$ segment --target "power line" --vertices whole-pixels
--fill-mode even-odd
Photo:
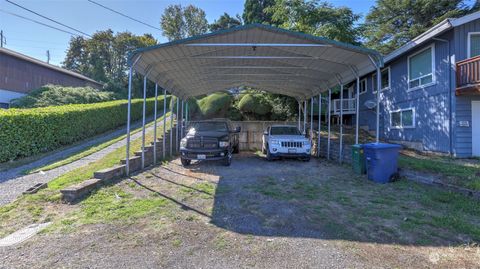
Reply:
[[[4,0],[7,2],[16,6],[32,13],[43,18],[53,22],[70,29],[80,33],[86,36],[91,37],[90,35],[86,33],[74,28],[64,24],[55,20],[40,14],[34,11],[20,5],[9,0]]]
[[[139,20],[127,15],[113,9],[103,5],[99,3],[92,0],[86,0],[92,3],[108,10],[115,13],[125,17],[142,24],[157,30],[162,31],[162,29],[157,27],[153,26],[152,25]]]
[[[75,36],[79,36],[81,35],[77,34],[61,29],[44,23],[39,21],[22,16],[11,12],[0,9],[0,12],[3,12],[10,15],[30,21],[53,29],[69,34]]]

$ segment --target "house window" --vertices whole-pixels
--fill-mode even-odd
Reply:
[[[381,92],[390,88],[390,67],[387,68],[382,70],[381,73]],[[375,72],[372,76],[372,82],[373,88],[372,86],[373,92],[374,93],[376,93],[377,85],[376,73]]]
[[[362,94],[366,92],[367,92],[367,80],[366,78],[360,81],[360,86],[359,93]]]
[[[475,32],[477,33],[469,33],[468,36],[468,58],[474,57],[480,55],[480,32]]]
[[[415,112],[413,108],[407,108],[409,109],[404,109],[390,112],[390,126],[393,128],[414,128],[415,126]]]
[[[413,55],[408,57],[408,85],[410,90],[434,83],[435,81],[433,70],[435,70],[434,63],[434,49],[433,45]]]

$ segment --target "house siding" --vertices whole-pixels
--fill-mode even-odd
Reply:
[[[432,151],[446,153],[450,152],[450,97],[449,74],[448,56],[449,58],[448,46],[445,42],[436,41],[425,45],[385,64],[385,68],[390,68],[390,89],[381,92],[380,119],[380,138],[389,141],[403,141],[418,145],[419,149],[426,151]],[[435,68],[436,84],[420,89],[408,91],[408,56],[425,48],[434,44],[435,57]],[[363,104],[368,100],[376,101],[376,97],[373,93],[373,85],[372,74],[367,75],[367,92],[360,96],[360,116],[359,121],[361,126],[368,126],[369,131],[374,131],[376,127],[375,109],[369,111]],[[401,109],[406,109],[412,107],[415,111],[415,128],[408,128],[396,129],[390,127],[390,112]],[[443,34],[442,39],[453,40],[453,32]]]
[[[472,157],[472,116],[473,118],[471,107],[473,101],[480,101],[480,96],[457,96],[453,95],[453,98],[455,106],[455,116],[453,121],[455,133],[454,133],[455,157]],[[460,61],[468,58],[468,34],[471,32],[480,32],[480,20],[476,20],[459,26],[454,29],[455,61]],[[469,122],[468,126],[460,126],[460,122]],[[455,83],[451,89],[455,90]],[[479,115],[474,115],[478,117]]]

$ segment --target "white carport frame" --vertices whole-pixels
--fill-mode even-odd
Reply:
[[[376,70],[379,75],[383,64],[383,57],[376,51],[319,37],[260,24],[251,24],[171,42],[136,50],[129,55],[129,76],[128,99],[126,173],[129,173],[130,119],[131,81],[133,70],[164,89],[182,100],[240,86],[248,86],[262,90],[295,97],[299,104],[299,125],[301,104],[304,103],[304,132],[306,126],[307,100],[319,95],[319,117],[321,106],[321,93],[330,90],[338,84],[342,89],[344,83],[356,80],[361,76]],[[377,94],[377,142],[379,139],[379,94]],[[188,120],[188,101],[185,105],[186,112],[184,117],[186,125]],[[377,75],[378,90],[380,87],[381,77]],[[358,131],[358,100],[357,102],[357,127]],[[330,97],[327,112],[330,115]],[[327,155],[330,156],[330,138]],[[170,138],[170,150],[173,142]],[[330,116],[327,120],[330,126]],[[357,82],[357,94],[359,85]],[[174,118],[171,114],[172,123]],[[165,153],[165,143],[163,147]]]

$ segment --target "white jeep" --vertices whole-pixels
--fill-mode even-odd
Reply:
[[[305,161],[309,161],[311,154],[311,141],[303,134],[299,130],[296,126],[284,125],[274,125],[267,128],[262,137],[262,153],[267,155],[267,160],[272,160],[281,157],[288,157],[299,158]]]

